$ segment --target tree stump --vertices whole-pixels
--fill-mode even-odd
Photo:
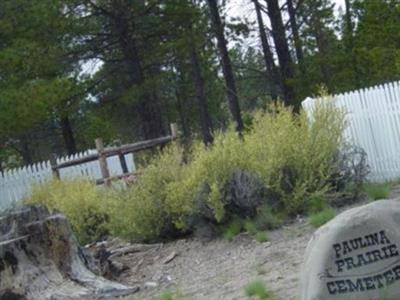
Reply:
[[[85,265],[86,259],[73,235],[67,219],[61,214],[51,214],[43,206],[24,206],[7,212],[0,216],[0,298],[9,300],[18,299],[51,300],[78,299],[103,299],[130,294],[137,291],[138,287],[130,287],[110,281],[91,272]]]

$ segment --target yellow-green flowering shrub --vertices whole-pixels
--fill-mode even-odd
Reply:
[[[202,190],[202,200],[211,210],[215,220],[220,222],[226,214],[225,188],[235,171],[243,171],[258,176],[267,191],[279,200],[281,212],[291,215],[303,212],[309,207],[308,202],[317,197],[325,198],[321,196],[330,189],[330,178],[336,170],[335,155],[343,143],[342,133],[345,125],[343,112],[333,106],[330,101],[326,100],[315,107],[312,120],[309,120],[304,112],[294,116],[291,110],[280,105],[269,108],[267,112],[259,112],[254,116],[251,126],[241,139],[232,129],[215,134],[213,145],[208,147],[199,142],[195,142],[184,164],[182,148],[176,144],[166,147],[150,161],[148,165],[140,171],[140,176],[135,184],[125,189],[108,189],[96,187],[84,180],[64,181],[55,181],[44,187],[36,188],[28,202],[33,203],[41,203],[52,209],[56,209],[66,214],[70,221],[80,240],[84,242],[98,238],[106,232],[133,240],[151,240],[161,236],[167,236],[186,229],[188,217],[197,209],[195,204]]]
[[[193,198],[205,182],[211,188],[206,203],[214,210],[216,221],[221,220],[224,214],[223,188],[235,170],[242,170],[257,174],[265,183],[266,188],[274,194],[278,196],[283,208],[290,214],[302,212],[306,207],[306,201],[312,196],[323,194],[329,189],[328,180],[333,171],[335,154],[343,143],[342,134],[345,124],[343,111],[334,107],[328,100],[317,104],[313,114],[313,121],[309,120],[304,112],[298,115],[293,115],[292,110],[281,105],[272,108],[267,112],[260,112],[255,115],[251,129],[241,139],[231,130],[216,135],[214,143],[211,148],[198,144],[194,147],[191,160],[187,167],[182,181],[175,183],[175,188],[169,192],[167,198],[171,201],[176,198],[181,199]]]
[[[311,194],[324,193],[328,187],[327,182],[333,170],[335,154],[343,143],[342,134],[345,126],[344,113],[327,100],[316,105],[313,115],[313,121],[308,120],[305,111],[294,117],[291,110],[282,106],[277,106],[273,112],[257,114],[253,122],[253,129],[246,137],[245,141],[249,164],[249,169],[255,172],[264,179],[268,188],[280,195],[285,208],[290,213],[295,213],[301,211],[305,208],[305,202]]]
[[[102,187],[97,187],[88,180],[83,178],[71,180],[54,180],[43,186],[34,186],[31,197],[25,201],[28,204],[36,203],[44,205],[51,211],[59,211],[66,215],[78,239],[82,243],[87,243],[101,238],[108,234],[108,224],[110,217],[106,203],[108,191]]]
[[[186,167],[184,174],[181,181],[175,184],[175,189],[168,194],[168,202],[174,202],[174,199],[181,199],[177,202],[181,202],[188,198],[194,200],[203,184],[208,184],[210,191],[206,200],[208,205],[213,209],[216,219],[221,220],[224,215],[224,207],[221,192],[226,182],[235,170],[246,170],[248,163],[248,158],[245,152],[247,148],[234,131],[230,130],[228,132],[216,134],[212,147],[206,147],[199,142],[193,148],[190,162]]]
[[[113,217],[110,222],[111,231],[116,235],[122,236],[134,240],[150,240],[156,238],[161,234],[167,234],[181,223],[181,217],[190,213],[192,209],[191,202],[191,198],[178,198],[168,196],[178,189],[175,184],[180,181],[185,168],[182,161],[182,150],[178,145],[173,145],[166,148],[152,159],[148,166],[142,170],[138,180],[135,184],[128,188],[114,193],[112,197],[116,198],[116,201],[111,201],[116,205],[111,208]]]

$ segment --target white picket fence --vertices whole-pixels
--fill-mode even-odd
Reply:
[[[0,174],[0,210],[10,207],[22,199],[30,194],[33,185],[43,184],[52,178],[52,172],[49,160],[20,168],[8,170]],[[93,180],[102,178],[98,159],[94,161],[78,165],[60,169],[60,179],[67,179],[81,177],[86,177]],[[106,158],[111,176],[118,175],[123,173],[118,155]],[[97,153],[97,150],[90,150],[70,156],[61,157],[57,159],[57,163],[62,163],[70,160],[79,158],[89,154]],[[134,161],[133,154],[126,154],[125,158],[129,172],[132,172],[136,169]]]
[[[342,94],[334,95],[333,100],[337,106],[345,109],[347,113],[347,119],[348,125],[345,134],[349,141],[363,148],[367,154],[367,160],[371,170],[369,177],[371,181],[381,182],[395,180],[400,178],[400,82],[394,82],[386,84]],[[307,98],[302,102],[302,106],[308,114],[312,114],[312,110],[317,100],[311,98]]]

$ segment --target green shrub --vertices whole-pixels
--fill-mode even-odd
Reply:
[[[268,241],[269,239],[269,237],[267,233],[263,231],[260,231],[256,233],[255,238],[258,242],[262,243]]]
[[[133,240],[152,240],[162,236],[168,236],[184,228],[185,223],[183,218],[192,212],[193,208],[192,197],[174,197],[173,195],[179,191],[179,184],[185,171],[185,167],[182,163],[182,149],[175,144],[164,149],[160,154],[156,156],[142,172],[137,183],[125,190],[114,193],[114,197],[120,201],[111,201],[117,204],[110,209],[114,217],[111,221],[111,230],[113,234]]]
[[[271,230],[276,229],[282,226],[284,217],[281,213],[273,212],[271,208],[267,205],[264,205],[260,207],[254,220],[254,224],[257,230]]]
[[[280,105],[270,108],[267,112],[257,113],[241,140],[232,128],[223,133],[216,133],[213,146],[207,147],[197,141],[185,157],[187,163],[183,163],[183,150],[175,144],[166,147],[150,161],[135,184],[125,190],[119,190],[96,188],[86,181],[64,181],[52,183],[47,187],[37,189],[29,201],[43,203],[51,209],[58,209],[70,218],[71,223],[79,238],[83,242],[99,238],[108,232],[114,235],[133,240],[152,240],[161,237],[173,236],[187,230],[190,216],[197,215],[213,223],[227,223],[244,208],[248,217],[258,212],[254,224],[257,230],[276,229],[282,222],[276,213],[291,215],[306,212],[309,206],[317,205],[308,199],[322,195],[331,189],[330,179],[335,169],[335,155],[342,142],[342,133],[344,126],[343,113],[327,101],[316,106],[311,123],[303,111],[295,117],[291,110]],[[243,225],[230,225],[226,235],[231,236],[243,230]],[[317,204],[322,206],[323,200]]]
[[[251,235],[256,235],[258,230],[257,229],[256,225],[254,221],[249,219],[246,219],[243,226],[244,230],[250,234]]]
[[[236,217],[229,223],[223,227],[223,237],[228,240],[231,241],[237,235],[242,231],[244,225],[243,220],[237,217]]]
[[[171,291],[167,291],[165,292],[164,292],[159,296],[157,300],[173,300],[173,293]]]
[[[260,300],[266,300],[270,299],[270,294],[267,290],[264,283],[262,281],[258,280],[256,281],[254,281],[245,286],[245,292],[246,296],[251,297],[256,297]]]
[[[332,185],[332,189],[330,190],[328,195],[325,195],[329,204],[334,207],[339,207],[353,203],[359,200],[363,190],[363,185],[370,170],[367,161],[367,155],[363,148],[353,145],[346,145],[337,152],[335,159],[334,169],[332,173],[330,181]]]
[[[384,184],[365,184],[364,186],[364,190],[367,194],[370,199],[375,200],[384,199],[389,197],[390,192],[390,188],[388,184],[382,183]]]
[[[309,220],[310,224],[317,228],[328,222],[330,220],[335,217],[336,214],[334,209],[328,207],[321,211],[317,213],[313,214],[309,217]]]
[[[332,172],[333,160],[338,148],[343,144],[342,135],[345,124],[343,113],[328,100],[318,104],[314,110],[311,123],[304,112],[294,117],[290,109],[278,106],[275,112],[258,114],[253,121],[254,128],[246,137],[246,153],[249,157],[249,169],[254,171],[264,179],[269,190],[281,203],[284,209],[290,214],[302,213],[306,207],[305,200],[315,193],[323,193],[330,189],[328,180]]]
[[[264,231],[258,231],[258,230],[254,221],[250,219],[242,219],[236,216],[227,224],[222,227],[222,233],[224,238],[230,241],[236,236],[243,231],[244,231],[251,235],[255,237],[258,242],[264,242],[269,240],[268,234]]]
[[[310,213],[315,214],[320,212],[327,208],[327,202],[323,195],[312,195],[308,200],[307,207],[307,211]]]
[[[216,134],[212,147],[206,147],[200,143],[195,144],[193,148],[190,162],[187,166],[185,173],[181,182],[176,183],[175,190],[170,192],[169,199],[175,198],[177,202],[182,202],[186,199],[192,199],[198,195],[198,193],[206,183],[209,188],[209,192],[204,195],[203,201],[213,210],[215,221],[222,221],[225,215],[225,206],[223,196],[223,188],[236,170],[247,170],[248,158],[245,152],[245,145],[232,130],[227,131],[229,132]]]
[[[180,290],[170,291],[172,290],[166,290],[161,294],[157,297],[153,299],[156,300],[177,300],[181,299],[182,300],[184,299],[187,300],[191,299],[185,296],[184,296]]]
[[[97,187],[87,180],[83,179],[77,179],[73,180],[54,180],[43,186],[34,186],[31,198],[24,200],[29,204],[35,203],[44,205],[51,211],[57,210],[66,215],[78,239],[82,244],[101,239],[108,234],[110,215],[108,210],[106,201],[108,193],[105,188]]]
[[[222,200],[225,207],[225,216],[228,217],[232,215],[236,215],[245,218],[256,216],[257,208],[267,200],[267,190],[264,181],[256,174],[251,172],[240,170],[236,170],[229,178],[223,188]]]
[[[291,109],[278,105],[269,112],[256,114],[253,120],[252,129],[245,133],[243,141],[232,130],[216,134],[214,144],[210,147],[204,147],[201,143],[196,144],[192,151],[191,159],[186,168],[182,181],[177,183],[175,187],[167,197],[181,203],[196,196],[205,183],[209,188],[209,192],[204,195],[204,201],[214,213],[216,222],[225,222],[227,206],[231,202],[223,197],[228,193],[224,190],[232,176],[238,170],[257,175],[265,185],[266,193],[264,203],[275,209],[281,209],[292,215],[304,212],[306,208],[305,200],[315,195],[323,194],[331,188],[329,180],[333,171],[334,159],[338,149],[343,144],[342,133],[345,125],[343,113],[328,101],[316,106],[311,123],[303,112],[297,116],[293,116]]]
[[[164,235],[168,235],[182,227],[184,217],[192,212],[192,198],[182,198],[166,197],[173,194],[176,184],[185,168],[182,164],[182,152],[178,146],[174,145],[165,148],[163,152],[156,156],[142,172],[139,180],[132,186],[125,189],[114,189],[94,186],[86,179],[66,180],[58,180],[51,182],[47,185],[35,187],[31,197],[25,202],[43,204],[51,210],[58,210],[67,216],[80,242],[84,243],[98,239],[109,233],[113,235],[133,240],[152,240]]]

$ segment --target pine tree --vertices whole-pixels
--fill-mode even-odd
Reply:
[[[295,112],[298,112],[300,108],[300,102],[296,99],[295,92],[293,86],[291,82],[295,76],[294,64],[291,56],[286,35],[284,23],[283,22],[281,9],[278,0],[266,0],[269,18],[271,23],[272,30],[272,34],[279,63],[281,77],[282,83],[282,87],[284,99],[286,105],[292,105]]]
[[[263,19],[261,6],[258,0],[251,0],[253,1],[256,13],[258,26],[259,35],[263,52],[263,56],[268,76],[269,82],[271,82],[271,95],[272,99],[277,99],[278,93],[280,82],[279,73],[275,64],[270,44],[269,43],[265,25]]]
[[[224,29],[219,12],[217,2],[216,0],[207,0],[208,6],[209,8],[214,31],[216,38],[221,60],[222,68],[224,76],[226,87],[225,87],[230,111],[233,119],[236,125],[236,131],[240,133],[243,131],[244,127],[242,119],[237,91],[235,81],[231,64],[227,48],[227,43],[225,39]]]
[[[71,153],[76,151],[73,135],[74,135],[69,116],[75,112],[76,103],[82,100],[81,88],[75,79],[75,66],[77,62],[68,56],[69,49],[72,39],[69,31],[75,28],[63,11],[64,4],[59,1],[32,1],[21,0],[17,1],[1,1],[0,6],[0,41],[0,120],[0,140],[6,141],[15,140],[19,141],[17,145],[26,163],[30,163],[34,160],[32,150],[38,147],[30,147],[34,140],[31,133],[32,129],[49,132],[45,125],[56,121],[59,128],[57,128],[64,138],[67,153]]]

